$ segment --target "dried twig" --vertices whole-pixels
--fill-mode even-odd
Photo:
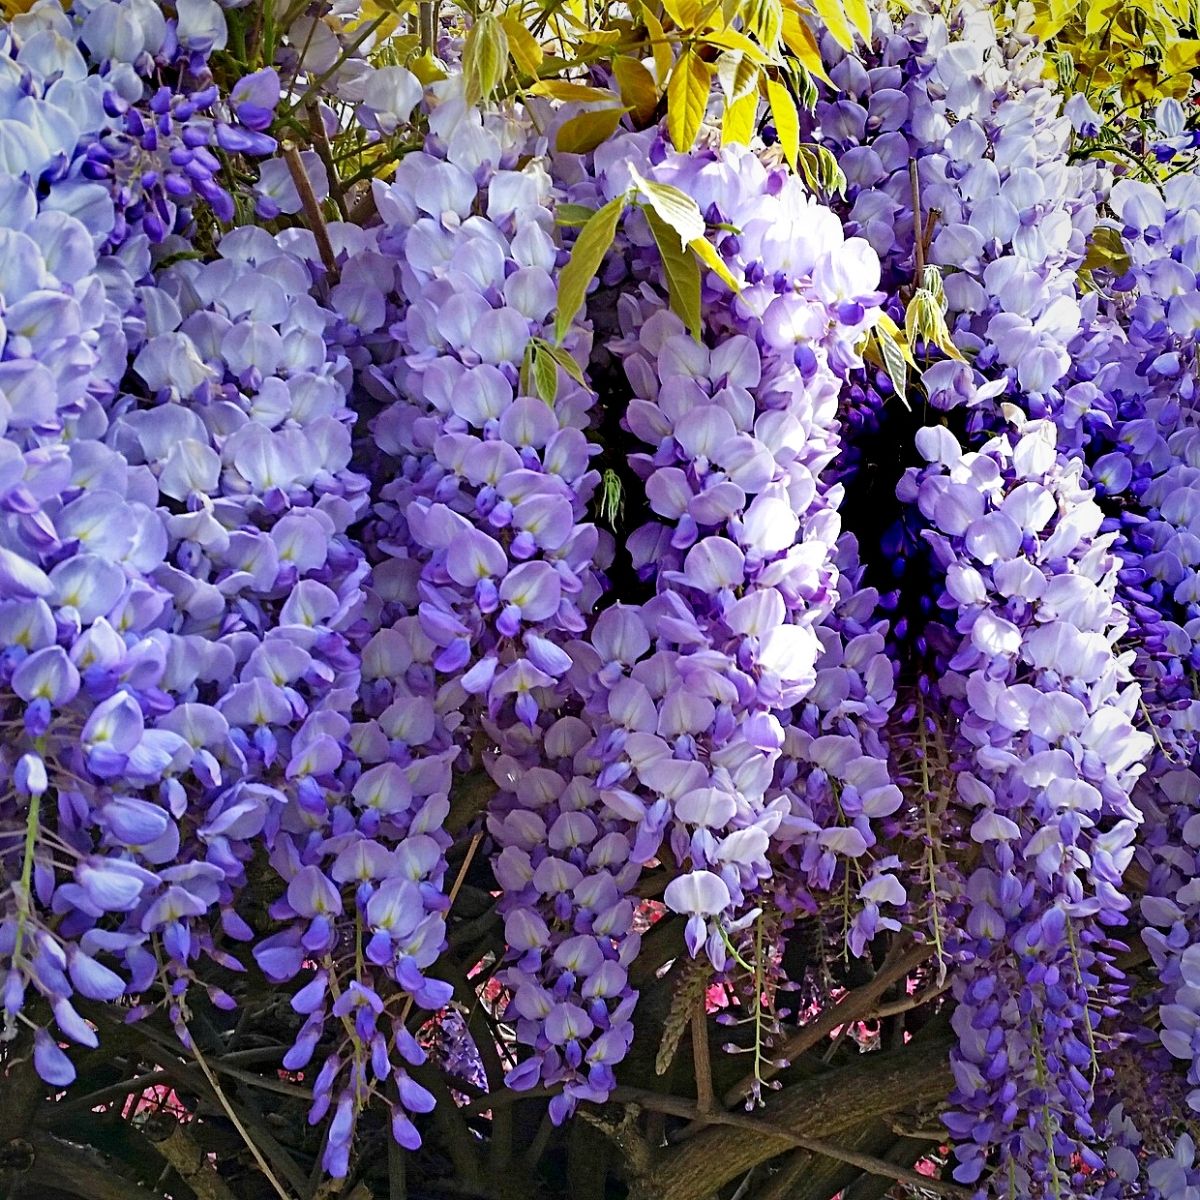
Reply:
[[[903,949],[899,946],[891,951],[874,977],[866,984],[848,993],[836,1004],[825,1009],[812,1021],[798,1029],[780,1048],[777,1057],[790,1062],[817,1045],[845,1023],[861,1019],[864,1013],[869,1012],[889,986],[907,975],[934,953],[933,945],[915,944]],[[731,1107],[741,1102],[755,1081],[752,1073],[741,1079],[723,1094],[724,1107]],[[761,1073],[765,1079],[778,1073],[779,1068],[765,1063]]]
[[[292,141],[284,141],[281,145],[282,152],[301,202],[306,221],[315,238],[321,260],[331,280],[335,280],[338,273],[336,259],[325,221],[302,159],[299,148]]]
[[[909,163],[909,172],[913,213],[913,224],[915,248],[914,253],[914,287],[920,287],[924,268],[924,232],[921,214],[921,208],[918,163],[913,157]]]
[[[181,1018],[180,1027],[186,1038],[186,1044],[221,1106],[254,1158],[258,1166],[281,1200],[292,1200],[291,1196],[281,1183],[223,1091],[219,1082],[187,1025]]]

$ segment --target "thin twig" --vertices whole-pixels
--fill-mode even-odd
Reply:
[[[614,1101],[628,1103],[650,1111],[660,1111],[682,1118],[741,1129],[751,1133],[785,1140],[809,1152],[849,1164],[867,1173],[918,1186],[942,1195],[970,1199],[974,1194],[970,1188],[954,1183],[937,1180],[879,1158],[842,1147],[824,1140],[797,1134],[785,1127],[757,1117],[742,1116],[725,1112],[701,1113],[694,1104],[688,1101],[637,1088],[618,1086],[611,1094]]]
[[[325,167],[329,179],[330,195],[343,221],[347,219],[347,212],[344,191],[316,98],[309,100],[306,105],[309,132],[312,139],[313,147]]]
[[[705,1001],[705,995],[702,991],[698,998],[691,1020],[692,1046],[698,1110],[706,1115],[715,1109],[715,1100],[713,1087]]]
[[[186,1023],[181,1017],[179,1023],[192,1055],[200,1068],[214,1094],[268,1181],[282,1200],[292,1200],[290,1194],[279,1181],[269,1164],[243,1124],[236,1111],[225,1095],[215,1074],[210,1067]]]
[[[435,7],[432,0],[422,0],[418,8],[419,18],[420,51],[422,55],[430,55],[433,51],[434,41]]]
[[[933,945],[899,943],[889,954],[874,977],[866,984],[844,995],[838,1003],[823,1010],[815,1019],[801,1027],[782,1045],[776,1058],[791,1062],[830,1036],[842,1025],[858,1019],[874,1005],[891,984],[906,976],[934,953]],[[742,1101],[755,1081],[751,1072],[723,1094],[723,1104],[731,1108]],[[764,1079],[772,1077],[781,1069],[767,1062],[761,1072]]]
[[[880,1005],[872,1009],[869,1014],[861,1019],[870,1021],[899,1015],[920,1007],[945,993],[950,987],[951,982],[947,981],[914,995],[909,995],[888,1003]]]
[[[336,280],[338,271],[335,255],[326,224],[298,147],[291,140],[281,143],[282,152],[301,202],[307,223],[314,235],[321,260],[331,280]]]
[[[914,268],[914,287],[920,288],[924,270],[925,258],[918,167],[917,158],[910,158],[909,171],[913,212],[913,222],[915,247]]]

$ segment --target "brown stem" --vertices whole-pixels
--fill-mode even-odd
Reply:
[[[46,1193],[78,1197],[82,1200],[159,1200],[159,1195],[117,1173],[110,1164],[97,1153],[47,1133],[33,1132],[28,1139],[31,1161],[29,1167],[17,1175],[16,1190],[4,1193],[8,1200],[35,1200]]]
[[[846,994],[838,1003],[827,1008],[813,1020],[796,1031],[779,1049],[777,1057],[790,1062],[814,1047],[846,1023],[859,1019],[875,1005],[888,987],[908,974],[933,954],[934,947],[917,943],[903,950],[900,946],[893,948],[874,977],[866,984]],[[754,1083],[754,1075],[750,1072],[724,1093],[723,1104],[728,1108],[740,1103]],[[760,1072],[765,1079],[778,1073],[779,1068],[768,1065]]]
[[[240,1116],[226,1096],[198,1044],[185,1022],[181,1018],[180,1027],[185,1037],[191,1053],[218,1101],[254,1158],[258,1166],[281,1200],[291,1200],[290,1195],[276,1176],[263,1153],[243,1122]]]
[[[418,9],[419,18],[420,46],[422,55],[432,55],[434,44],[435,18],[435,5],[433,0],[421,0]]]
[[[691,1021],[692,1045],[697,1101],[696,1108],[702,1114],[708,1114],[714,1111],[715,1105],[705,1003],[705,995],[701,991]]]
[[[326,224],[298,148],[293,142],[286,141],[281,144],[282,152],[301,202],[307,224],[314,235],[320,257],[330,279],[335,281],[338,273],[336,260]]]
[[[915,250],[914,255],[914,287],[920,288],[923,275],[925,260],[923,231],[923,224],[921,216],[921,208],[918,163],[913,157],[909,163],[909,172],[912,202]]]
[[[797,1133],[791,1128],[759,1117],[741,1116],[729,1113],[701,1113],[696,1106],[686,1101],[639,1089],[619,1087],[613,1092],[613,1099],[667,1112],[673,1115],[785,1141],[809,1152],[853,1166],[869,1174],[917,1185],[944,1195],[970,1200],[974,1193],[970,1188],[952,1183],[936,1180],[909,1169],[819,1138]]]
[[[745,1174],[753,1166],[800,1144],[821,1154],[841,1149],[835,1141],[853,1132],[864,1123],[910,1107],[941,1102],[953,1084],[948,1055],[953,1039],[940,1022],[938,1028],[928,1027],[901,1050],[867,1055],[836,1071],[822,1071],[774,1095],[765,1119],[722,1113],[710,1115],[710,1129],[659,1156],[650,1171],[632,1181],[636,1200],[694,1200]],[[691,1102],[652,1093],[627,1095],[618,1090],[615,1099],[628,1099],[649,1109],[663,1104],[682,1105],[678,1116],[698,1117]]]
[[[329,180],[331,196],[342,219],[347,220],[347,212],[344,191],[316,98],[306,101],[306,112],[308,119],[308,126],[314,149],[325,167]]]
[[[195,1193],[197,1200],[237,1200],[223,1178],[218,1174],[205,1149],[194,1140],[187,1126],[172,1115],[167,1117],[164,1128],[158,1127],[148,1137],[158,1152],[187,1186]],[[166,1135],[161,1137],[155,1135],[160,1132]]]

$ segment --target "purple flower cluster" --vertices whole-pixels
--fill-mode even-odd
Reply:
[[[1133,723],[1140,689],[1128,677],[1132,654],[1113,652],[1127,619],[1113,600],[1118,564],[1111,551],[1112,535],[1099,535],[1103,513],[1081,480],[1082,463],[1059,458],[1053,424],[1034,420],[966,454],[948,430],[927,426],[917,441],[930,466],[907,474],[900,491],[930,522],[925,536],[946,576],[941,606],[950,613],[936,691],[957,719],[955,788],[966,840],[978,846],[979,862],[967,879],[950,951],[964,962],[955,974],[956,1111],[946,1119],[961,1141],[956,1178],[972,1182],[980,1177],[988,1150],[1001,1150],[1000,1173],[1022,1193],[1053,1181],[1075,1153],[1093,1166],[1090,1070],[1096,1055],[1097,1021],[1088,999],[1105,973],[1102,928],[1123,924],[1129,900],[1120,887],[1141,815],[1129,797],[1152,743]]]
[[[664,841],[680,869],[664,893],[668,907],[687,916],[686,942],[693,956],[704,950],[718,972],[726,967],[731,938],[752,923],[769,897],[791,912],[816,907],[803,885],[828,890],[837,871],[855,871],[868,918],[851,940],[859,950],[878,919],[878,903],[904,903],[898,880],[870,887],[874,822],[895,812],[902,802],[875,734],[892,696],[892,673],[880,637],[864,628],[875,593],[860,593],[843,630],[826,622],[839,598],[837,490],[823,476],[837,449],[837,393],[880,299],[876,256],[862,240],[845,241],[836,220],[787,175],[736,149],[687,157],[669,154],[653,135],[618,139],[595,156],[603,199],[645,180],[677,188],[696,200],[707,222],[736,228],[716,246],[740,288],[736,295],[710,274],[703,292],[704,340],[694,340],[653,291],[624,292],[618,305],[624,337],[613,344],[634,392],[624,424],[648,450],[630,456],[655,518],[631,534],[627,545],[638,573],[655,581],[657,594],[593,642],[604,664],[590,708],[612,729],[602,740],[601,798],[636,827],[635,859],[661,856]],[[625,227],[633,279],[654,278],[660,269],[649,228],[636,216]]]

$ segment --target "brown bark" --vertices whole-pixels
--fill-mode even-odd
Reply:
[[[47,1133],[35,1131],[29,1135],[28,1141],[32,1150],[32,1160],[27,1168],[17,1176],[15,1188],[9,1195],[14,1200],[33,1200],[47,1189],[88,1200],[160,1200],[158,1194],[115,1172],[111,1164],[97,1153]]]
[[[631,1180],[633,1200],[697,1200],[748,1171],[754,1166],[793,1148],[794,1143],[770,1132],[771,1126],[785,1128],[797,1135],[836,1141],[877,1118],[918,1105],[929,1105],[942,1100],[953,1084],[948,1059],[952,1038],[943,1030],[911,1042],[899,1051],[865,1056],[860,1062],[794,1085],[773,1096],[763,1113],[763,1133],[749,1137],[746,1128],[713,1127],[674,1149],[657,1156],[650,1169]]]

